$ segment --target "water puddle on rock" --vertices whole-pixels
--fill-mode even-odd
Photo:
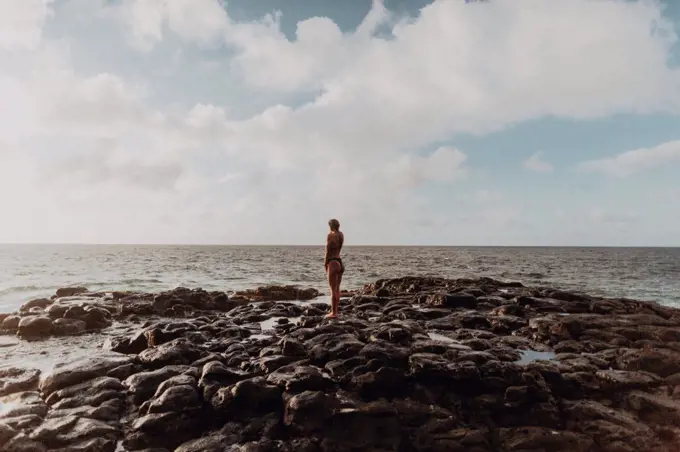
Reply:
[[[0,417],[6,417],[7,414],[12,411],[22,406],[21,402],[17,400],[13,400],[13,401],[6,403],[4,403],[0,402]]]
[[[432,340],[437,341],[448,343],[455,343],[455,344],[459,343],[459,342],[455,340],[441,334],[431,332],[427,332],[428,335]]]
[[[554,352],[541,352],[530,350],[521,350],[520,352],[521,356],[519,360],[515,361],[516,364],[524,365],[535,361],[542,360],[553,360],[557,357]]]
[[[263,332],[267,331],[271,331],[275,329],[275,326],[281,324],[279,321],[282,319],[286,319],[288,321],[283,324],[293,323],[297,323],[302,317],[273,317],[271,318],[260,322],[260,327]]]
[[[102,347],[104,342],[107,338],[129,333],[129,332],[141,327],[141,323],[121,323],[115,322],[112,326],[97,333],[87,334],[77,336],[53,337],[37,341],[20,340],[12,336],[3,336],[0,342],[8,344],[0,347],[0,366],[5,367],[32,368],[39,369],[44,372],[51,370],[55,364],[83,358],[100,356],[103,352]]]
[[[264,340],[269,339],[273,337],[272,335],[264,334],[253,334],[251,335],[247,338],[255,341],[256,340]]]
[[[331,300],[329,295],[322,295],[318,297],[310,300],[290,300],[274,301],[275,303],[288,304],[296,305],[306,307],[312,304],[317,303],[321,303],[330,305]],[[249,303],[253,305],[253,306],[257,306],[263,303],[269,303],[269,301],[257,301]]]
[[[4,348],[13,347],[19,345],[19,339],[14,336],[0,336],[0,348]]]

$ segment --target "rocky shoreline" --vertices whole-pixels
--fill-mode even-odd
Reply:
[[[329,304],[316,301],[318,291],[291,287],[271,287],[231,294],[181,288],[161,293],[90,293],[84,288],[60,289],[52,299],[33,300],[14,313],[0,315],[0,333],[19,337],[23,341],[52,340],[54,336],[96,338],[120,325],[140,325],[132,334],[109,335],[99,355],[56,365],[48,370],[0,366],[0,451],[112,452],[130,450],[194,452],[220,451],[680,451],[680,310],[650,302],[603,298],[482,278],[474,280],[409,277],[374,282],[341,299],[341,319],[324,319]]]

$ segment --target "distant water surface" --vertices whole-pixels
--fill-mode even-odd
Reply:
[[[58,287],[82,285],[92,290],[128,290],[159,291],[181,286],[211,290],[236,290],[270,284],[297,284],[327,290],[323,265],[323,247],[297,246],[184,246],[63,245],[0,245],[0,312],[12,311],[29,299],[52,295]],[[487,276],[508,280],[517,280],[529,285],[550,285],[569,290],[578,290],[597,295],[655,300],[665,304],[680,306],[680,248],[531,248],[497,247],[348,247],[342,251],[346,269],[342,288],[356,288],[380,278],[414,275],[430,275],[456,278]]]

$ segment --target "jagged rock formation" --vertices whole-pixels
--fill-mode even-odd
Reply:
[[[648,302],[598,298],[546,288],[534,288],[491,280],[449,280],[433,278],[401,278],[374,282],[342,302],[340,320],[323,319],[329,307],[322,303],[268,302],[227,306],[220,300],[194,318],[153,318],[137,333],[106,342],[109,350],[100,356],[59,366],[45,375],[33,370],[5,369],[0,371],[0,450],[112,451],[118,450],[219,451],[680,451],[680,311]],[[161,295],[144,298],[153,313],[175,307],[172,296]]]

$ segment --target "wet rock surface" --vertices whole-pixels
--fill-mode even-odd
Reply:
[[[109,338],[98,356],[57,365],[50,371],[0,367],[0,450],[103,451],[128,450],[195,451],[680,451],[680,311],[648,302],[599,298],[490,280],[449,280],[434,278],[401,278],[377,281],[341,301],[341,318],[326,320],[327,304],[278,302],[245,303],[204,292],[185,289],[156,295],[120,294],[108,299],[78,289],[63,296],[93,299],[114,318],[125,318],[124,310],[135,306],[135,317],[148,319],[136,332]],[[35,301],[17,315],[16,327],[30,315],[50,319],[73,319],[87,323],[82,311],[60,296],[50,303]],[[31,333],[39,337],[48,323],[40,320]]]
[[[272,285],[236,292],[231,298],[235,300],[245,300],[253,302],[262,301],[288,301],[297,300],[306,301],[311,300],[322,294],[317,289],[311,288],[301,288],[297,286],[290,285],[280,286]]]
[[[73,336],[100,331],[111,326],[114,321],[124,321],[140,317],[150,316],[192,318],[217,312],[226,312],[254,301],[289,301],[294,300],[309,301],[321,295],[316,289],[293,286],[267,286],[251,290],[237,292],[230,297],[227,293],[217,291],[209,292],[202,289],[189,289],[181,287],[161,293],[91,292],[82,287],[62,288],[57,290],[56,295],[49,299],[44,298],[31,300],[22,305],[17,312],[0,314],[0,334],[14,334],[24,340],[39,340],[57,336]],[[138,337],[136,342],[119,343],[109,349],[123,352],[132,351],[147,339],[143,337]]]

